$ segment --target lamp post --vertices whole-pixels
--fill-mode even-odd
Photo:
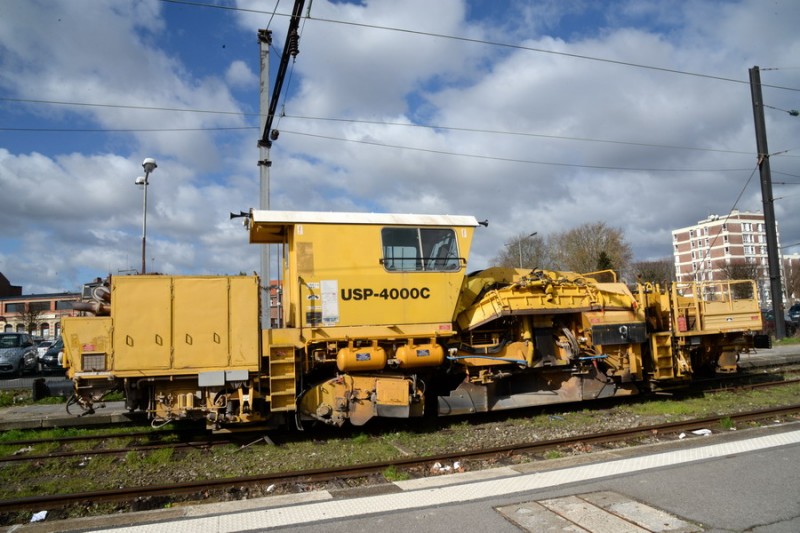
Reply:
[[[522,260],[522,241],[536,236],[539,232],[534,232],[526,236],[519,238],[517,242],[518,250],[519,268],[522,268],[523,261]],[[510,246],[514,243],[507,243],[506,246]]]
[[[136,178],[135,185],[143,185],[143,214],[142,237],[141,275],[146,273],[146,239],[147,217],[147,190],[149,183],[149,175],[157,166],[155,159],[151,158],[145,158],[142,164],[146,176]]]

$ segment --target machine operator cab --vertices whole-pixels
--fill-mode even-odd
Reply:
[[[387,328],[387,334],[440,334],[451,331],[474,230],[479,222],[471,216],[273,211],[252,210],[248,222],[251,243],[279,244],[284,303],[283,322],[288,328],[311,328],[320,333],[334,327],[334,338],[342,335],[339,329],[372,326]]]

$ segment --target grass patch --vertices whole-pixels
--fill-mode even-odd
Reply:
[[[152,451],[146,454],[144,461],[146,464],[153,465],[164,465],[170,463],[172,459],[174,450],[173,448],[163,448]]]
[[[720,425],[723,429],[727,430],[730,430],[735,429],[735,424],[731,417],[723,417],[720,421]]]
[[[395,466],[390,466],[384,470],[382,474],[386,480],[390,482],[406,480],[410,478],[410,475],[406,472],[398,471]]]
[[[32,405],[40,405],[61,404],[66,403],[66,398],[59,396],[54,396],[43,398],[37,401],[33,401],[31,389],[21,389],[19,390],[0,390],[0,408],[5,407]]]
[[[30,405],[32,402],[30,391],[12,390],[2,390],[0,393],[0,407],[10,407],[20,405]]]
[[[367,435],[363,433],[358,433],[360,434],[355,435],[352,439],[353,444],[365,444],[370,441],[368,440],[371,438]]]

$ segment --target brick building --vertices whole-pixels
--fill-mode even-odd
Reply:
[[[766,234],[763,214],[734,210],[727,216],[712,215],[692,226],[678,229],[672,232],[674,262],[677,282],[696,281],[715,281],[728,279],[732,266],[751,268],[758,282],[760,301],[765,308],[771,307]]]
[[[10,287],[10,290],[0,292],[0,331],[9,332],[27,332],[36,337],[41,337],[47,339],[54,339],[59,336],[61,329],[61,318],[65,316],[77,316],[79,312],[73,311],[72,304],[80,299],[80,293],[57,293],[30,295],[22,295],[21,287],[12,286],[4,276],[0,273],[0,289]]]
[[[283,295],[282,280],[271,280],[268,287],[269,303],[270,310],[269,312],[270,322],[269,326],[262,324],[262,327],[276,328],[280,328],[284,326],[283,321]]]

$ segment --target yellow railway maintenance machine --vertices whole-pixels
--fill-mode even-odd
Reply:
[[[475,217],[457,216],[345,213],[301,213],[253,211],[250,220],[250,242],[283,245],[284,328],[269,330],[263,351],[271,367],[281,361],[299,359],[295,374],[286,373],[286,390],[290,382],[298,385],[284,398],[274,396],[281,387],[272,373],[272,409],[298,409],[301,416],[339,425],[347,420],[359,426],[374,416],[407,418],[424,414],[426,387],[434,382],[421,378],[439,373],[446,362],[447,346],[455,334],[454,322],[476,222]]]
[[[156,421],[203,417],[214,429],[248,423],[313,420],[334,425],[363,424],[373,417],[408,418],[428,413],[461,414],[635,394],[644,388],[659,389],[685,385],[697,370],[735,371],[737,354],[750,348],[762,322],[752,282],[729,282],[718,285],[689,284],[666,289],[641,284],[632,292],[610,272],[587,274],[517,269],[492,268],[467,275],[467,261],[477,220],[472,216],[262,211],[252,210],[245,221],[252,243],[279,245],[282,294],[281,327],[262,330],[259,324],[259,279],[254,276],[114,276],[105,290],[95,291],[95,300],[81,305],[98,316],[63,319],[67,370],[75,385],[74,401],[87,410],[108,390],[124,390],[129,409],[144,409]]]

